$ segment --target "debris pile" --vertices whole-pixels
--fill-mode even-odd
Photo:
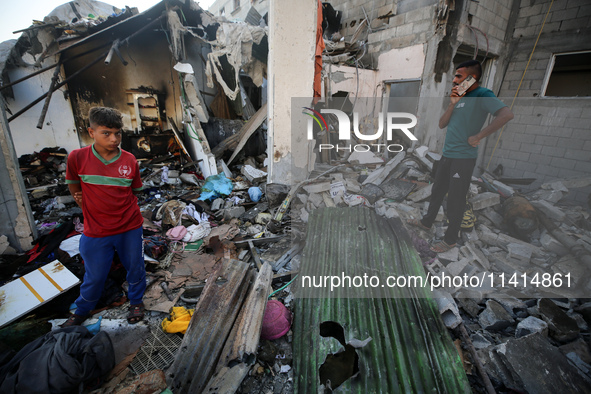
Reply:
[[[428,207],[431,174],[439,156],[421,147],[408,153],[400,152],[388,161],[354,154],[337,166],[318,165],[308,179],[291,187],[266,183],[265,155],[250,157],[230,166],[219,160],[219,173],[204,180],[194,163],[179,163],[179,156],[163,156],[140,161],[145,188],[138,201],[144,218],[144,243],[149,286],[145,296],[147,314],[144,332],[133,348],[116,355],[117,366],[102,390],[140,384],[136,379],[152,379],[151,370],[163,370],[168,384],[182,390],[213,388],[245,392],[263,389],[285,392],[293,390],[291,313],[293,297],[289,285],[298,272],[308,214],[317,208],[367,206],[385,218],[418,219]],[[539,374],[524,358],[540,359],[540,363],[560,363],[564,376],[553,373],[545,384],[557,390],[561,387],[579,388],[588,383],[591,360],[587,343],[590,323],[589,305],[585,299],[591,242],[587,209],[560,203],[569,188],[590,185],[589,179],[550,182],[535,191],[524,194],[488,173],[472,180],[469,203],[472,214],[465,218],[460,245],[440,255],[430,251],[428,240],[442,238],[446,224],[443,208],[433,230],[407,228],[427,274],[432,278],[482,278],[478,285],[451,282],[437,288],[434,294],[443,320],[457,342],[470,379],[475,386],[491,384],[496,388],[537,392],[541,390]],[[56,260],[81,280],[85,271],[75,241],[84,227],[79,208],[68,197],[62,170],[65,152],[54,148],[21,159],[24,178],[52,186],[29,190],[40,234],[45,236],[35,249],[20,259],[15,277],[22,276]],[[88,323],[106,327],[125,318],[125,274],[116,262],[95,318]],[[264,328],[266,301],[269,297],[286,306],[288,315],[276,314],[287,325],[280,338],[260,339],[259,334],[278,327]],[[167,361],[142,370],[139,360],[150,359],[150,351],[145,348],[156,332],[179,340],[171,342]],[[58,315],[68,313],[63,306],[74,299],[76,290],[61,293]],[[0,334],[10,338],[27,319],[3,327]],[[199,334],[208,329],[217,340],[202,343]],[[32,308],[43,317],[52,303]],[[215,363],[198,355],[217,353]],[[188,378],[196,374],[203,377],[200,381]],[[550,358],[536,356],[535,351]]]
[[[466,361],[466,366],[476,366],[479,362],[497,390],[511,389],[526,392],[562,391],[565,387],[574,392],[589,386],[590,377],[588,297],[591,285],[588,279],[591,268],[591,237],[588,209],[563,199],[570,189],[591,186],[591,178],[546,182],[537,190],[519,193],[519,185],[533,183],[532,179],[505,179],[486,172],[480,177],[472,179],[462,230],[461,240],[456,247],[444,253],[436,254],[429,249],[430,244],[443,238],[447,224],[443,207],[433,228],[427,231],[408,225],[408,230],[424,264],[426,274],[438,289],[435,293],[444,322],[456,338],[462,338],[460,329],[467,332],[467,338],[463,341],[466,353],[474,346],[478,360]],[[401,152],[379,166],[364,164],[350,158],[331,172],[303,185],[296,195],[292,215],[306,222],[311,211],[318,208],[364,205],[375,208],[377,213],[387,218],[420,219],[427,210],[431,187],[431,173],[439,157],[422,146],[407,153]],[[546,358],[536,363],[538,350]],[[539,371],[545,369],[550,372],[542,377]]]
[[[266,183],[265,155],[244,158],[241,163],[227,166],[223,160],[219,160],[219,173],[204,180],[194,163],[182,163],[182,157],[165,155],[138,159],[145,189],[137,198],[144,220],[144,245],[148,286],[144,299],[147,312],[146,321],[150,331],[162,330],[175,337],[186,331],[182,348],[195,345],[194,334],[203,332],[192,321],[205,323],[220,340],[208,343],[218,343],[220,355],[227,358],[226,364],[208,365],[202,384],[212,386],[229,384],[230,376],[234,376],[232,386],[237,389],[245,376],[250,385],[289,384],[288,372],[291,367],[290,324],[271,340],[264,339],[264,344],[277,358],[257,359],[257,350],[267,298],[274,287],[273,302],[290,307],[291,293],[286,286],[297,272],[297,263],[302,247],[291,244],[289,216],[273,220],[289,190],[286,186]],[[79,253],[78,243],[84,224],[80,209],[72,199],[65,183],[65,161],[67,153],[62,149],[51,148],[34,155],[21,157],[23,175],[49,186],[30,188],[29,195],[40,235],[36,248],[18,259],[13,277],[4,277],[8,282],[54,262],[74,274],[80,284],[84,274],[83,262]],[[105,292],[94,313],[94,318],[87,321],[105,327],[115,322],[125,321],[125,274],[116,256]],[[118,374],[111,376],[104,388],[127,383],[135,376],[147,372],[134,365],[134,356],[142,342],[116,358]],[[213,310],[203,300],[212,297],[220,307],[220,286],[224,287],[240,265],[242,272],[241,299],[228,298],[223,310]],[[44,316],[50,311],[64,317],[68,306],[77,296],[76,286],[72,291],[63,290],[58,297],[60,307],[38,304],[23,312]],[[211,324],[212,318],[225,318],[226,332]],[[158,365],[156,369],[167,370],[175,360],[182,360],[182,355],[177,353],[168,363]],[[9,338],[14,334],[16,325],[5,325],[1,331]],[[239,329],[233,342],[222,339]],[[168,370],[169,382],[179,382]],[[231,367],[233,360],[241,361],[240,367]],[[228,307],[236,312],[233,318],[227,314]],[[176,351],[182,346],[180,342],[170,346]],[[56,328],[64,318],[51,321]],[[243,338],[249,338],[246,344],[238,345]],[[184,321],[184,329],[175,329]],[[176,319],[184,314],[188,318]]]

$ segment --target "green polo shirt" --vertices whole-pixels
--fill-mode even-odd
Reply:
[[[469,92],[459,100],[454,109],[447,127],[447,131],[443,151],[443,156],[450,158],[477,158],[478,151],[478,147],[472,147],[468,142],[468,138],[480,132],[489,113],[494,114],[500,109],[506,106],[503,102],[498,99],[491,90],[482,87],[479,87]]]

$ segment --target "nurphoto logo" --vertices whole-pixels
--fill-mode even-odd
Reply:
[[[378,118],[378,124],[377,131],[372,134],[364,134],[359,131],[359,121],[360,117],[358,112],[353,112],[353,128],[351,128],[351,121],[349,116],[345,112],[335,109],[327,109],[323,108],[318,111],[308,107],[304,107],[302,113],[309,116],[307,127],[307,140],[314,140],[313,129],[314,120],[319,127],[321,132],[328,131],[329,127],[325,117],[321,114],[330,114],[335,116],[338,122],[338,140],[343,141],[343,145],[330,143],[323,143],[319,144],[319,151],[327,150],[365,152],[371,151],[382,152],[382,149],[395,153],[403,150],[404,148],[401,144],[395,143],[389,144],[379,143],[365,144],[367,143],[355,144],[349,144],[352,138],[351,129],[358,141],[376,141],[381,138],[384,132],[384,113],[380,112]],[[417,125],[417,119],[415,115],[405,112],[387,112],[385,115],[386,140],[389,142],[393,140],[393,130],[399,130],[408,138],[412,141],[418,141],[410,129]],[[401,122],[401,120],[410,120],[405,122]],[[344,141],[350,141],[346,145]]]

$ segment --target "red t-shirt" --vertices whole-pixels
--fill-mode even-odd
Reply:
[[[69,155],[67,161],[66,184],[80,183],[82,190],[82,207],[84,219],[84,235],[91,237],[104,237],[118,234],[139,228],[144,222],[137,202],[137,198],[132,191],[142,190],[142,183],[136,158],[131,153],[121,150],[115,158],[107,162],[97,153],[93,145],[72,151]]]

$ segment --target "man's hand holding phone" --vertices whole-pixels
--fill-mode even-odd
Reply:
[[[450,96],[451,100],[451,104],[455,106],[461,97],[465,95],[468,90],[476,81],[472,75],[468,75],[462,82],[453,87]]]
[[[469,89],[476,81],[473,77],[472,75],[468,75],[464,80],[455,87],[456,91],[459,97],[460,97],[464,96]]]

